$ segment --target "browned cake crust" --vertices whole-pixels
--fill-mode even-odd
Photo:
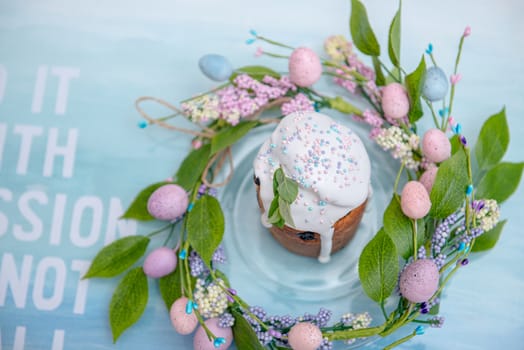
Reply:
[[[319,233],[299,231],[285,225],[282,229],[273,225],[269,230],[274,238],[283,246],[290,251],[296,254],[312,257],[318,257],[320,253],[320,237]],[[355,234],[365,211],[367,199],[362,205],[352,210],[334,224],[334,233],[332,241],[332,249],[331,253],[334,253],[345,247]],[[256,184],[257,197],[259,206],[264,212],[263,204],[259,195],[259,186]]]

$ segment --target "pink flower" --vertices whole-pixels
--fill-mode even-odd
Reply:
[[[282,104],[281,110],[283,115],[288,115],[292,113],[301,111],[304,112],[310,111],[314,111],[313,102],[304,94],[298,93],[295,98],[286,103]]]
[[[263,51],[262,47],[257,47],[255,54],[256,57],[258,57],[262,56],[264,52]]]
[[[462,78],[461,74],[452,74],[450,77],[450,82],[452,85],[456,85],[461,79]]]
[[[197,149],[201,148],[202,144],[202,141],[198,139],[194,139],[192,142],[192,145],[193,149]]]
[[[464,31],[463,36],[464,37],[468,37],[471,33],[471,27],[469,26],[467,26]]]
[[[455,123],[455,121],[453,117],[451,115],[448,119],[449,124],[451,124],[451,125]]]

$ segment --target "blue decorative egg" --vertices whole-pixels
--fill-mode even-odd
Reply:
[[[199,61],[199,67],[203,74],[210,79],[216,81],[220,82],[225,81],[230,77],[233,71],[232,66],[228,60],[223,56],[215,54],[208,54],[201,57]]]
[[[430,101],[432,102],[442,100],[446,96],[448,89],[448,80],[445,73],[441,68],[435,66],[428,69],[427,70],[424,77],[424,81],[422,91],[422,95]]]

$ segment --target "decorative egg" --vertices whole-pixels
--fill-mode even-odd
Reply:
[[[426,189],[429,195],[430,194],[435,180],[438,169],[435,165],[431,165],[421,176],[419,180],[419,181]]]
[[[434,66],[426,70],[423,80],[422,95],[429,100],[433,102],[442,100],[446,96],[448,89],[448,81],[446,75],[442,69],[438,67]]]
[[[429,130],[424,134],[422,142],[422,150],[424,155],[428,160],[432,162],[439,163],[447,159],[451,156],[451,144],[444,132],[439,129],[434,128]]]
[[[150,277],[155,278],[159,278],[167,275],[174,271],[177,265],[177,257],[173,249],[166,247],[161,247],[152,251],[146,258],[144,262],[143,269],[145,274]]]
[[[232,66],[228,60],[223,56],[216,54],[208,54],[201,57],[198,63],[200,69],[205,76],[212,80],[219,82],[225,81],[229,79],[233,72]]]
[[[315,350],[319,347],[322,342],[323,338],[322,334],[318,326],[308,322],[301,322],[294,325],[291,329],[288,334],[288,342],[292,349],[297,350]]]
[[[293,51],[289,59],[288,68],[289,66],[289,75],[291,82],[298,86],[305,87],[311,86],[320,79],[322,72],[322,66],[318,55],[311,49],[304,47],[299,47]]]
[[[189,300],[187,297],[181,297],[175,301],[172,305],[170,309],[170,317],[172,324],[175,329],[179,334],[186,335],[192,333],[196,328],[198,324],[198,320],[194,312],[192,312],[189,314],[186,313],[186,306]]]
[[[182,216],[186,211],[189,202],[187,193],[181,186],[174,184],[167,184],[156,189],[148,199],[147,208],[148,212],[156,219],[169,221],[174,220]]]
[[[401,274],[400,277],[399,285],[402,296],[412,303],[418,303],[427,301],[434,295],[438,288],[439,282],[439,269],[433,261],[429,259],[419,259],[408,265]]]
[[[204,329],[200,326],[195,333],[193,342],[194,350],[224,350],[228,349],[231,344],[233,340],[233,333],[231,327],[223,328],[219,326],[219,318],[212,318],[205,321],[206,325],[213,334],[218,338],[222,338],[226,341],[219,346],[215,347],[213,339],[209,340],[206,333]]]
[[[402,84],[396,83],[391,83],[382,88],[382,107],[385,115],[391,118],[396,119],[400,119],[407,116],[410,107],[409,98],[406,90]]]
[[[423,184],[417,181],[408,181],[404,187],[401,194],[401,209],[404,214],[408,217],[412,219],[419,219],[424,217],[429,211],[431,207],[431,202],[427,191]]]

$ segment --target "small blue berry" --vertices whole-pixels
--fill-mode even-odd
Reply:
[[[143,120],[142,120],[138,122],[137,125],[139,128],[143,129],[147,127],[148,126],[148,122],[147,122]]]
[[[454,126],[453,130],[456,134],[460,134],[462,130],[462,128],[461,124],[457,123],[455,127]]]
[[[461,242],[458,247],[458,250],[459,252],[464,250],[466,246],[465,242]]]
[[[220,337],[216,338],[215,337],[213,344],[215,348],[219,348],[221,345],[226,343],[226,340],[224,338]]]
[[[472,184],[469,184],[466,189],[466,194],[469,195],[473,192],[473,188],[474,188]]]
[[[416,327],[415,331],[416,335],[423,335],[425,333],[425,329],[424,326],[420,325]]]
[[[253,43],[257,40],[254,38],[250,38],[248,39],[244,42],[248,45],[254,44]]]
[[[182,261],[183,260],[187,257],[187,251],[184,249],[182,249],[179,253],[179,257]]]
[[[256,30],[252,29],[249,31],[250,34],[256,37],[257,35],[258,37],[258,32],[257,34]]]
[[[185,311],[188,315],[192,313],[193,307],[193,302],[190,300],[189,299],[186,305]]]
[[[426,48],[426,53],[429,55],[431,55],[433,51],[433,45],[430,43],[429,42],[427,49]]]
[[[189,212],[193,209],[194,205],[194,203],[190,203],[187,208],[187,212]]]
[[[440,116],[441,117],[443,118],[447,116],[449,112],[449,108],[447,106],[446,108],[440,109],[438,112]]]

